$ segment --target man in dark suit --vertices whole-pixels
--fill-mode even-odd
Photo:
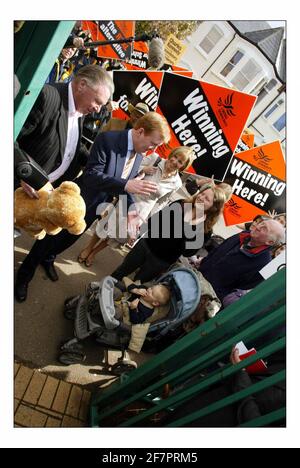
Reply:
[[[58,186],[63,180],[72,180],[78,175],[80,170],[86,164],[88,153],[81,141],[82,128],[84,116],[89,113],[99,112],[102,106],[107,103],[114,90],[112,78],[106,71],[95,65],[88,65],[80,69],[71,83],[58,83],[51,86],[46,84],[42,89],[15,143],[15,172],[16,178],[15,183],[16,187],[20,184],[33,196],[37,197],[36,189],[42,188],[36,182],[34,176],[23,180],[18,170],[21,164],[33,160],[41,172],[45,174],[53,185]]]
[[[24,191],[31,197],[39,198],[37,191],[49,180],[50,182],[47,186],[51,191],[53,187],[59,186],[64,180],[72,180],[77,177],[81,169],[86,165],[88,153],[81,141],[82,128],[84,116],[92,112],[99,112],[113,94],[114,88],[113,80],[108,72],[95,65],[91,65],[80,68],[73,81],[69,84],[59,83],[52,86],[46,84],[41,91],[15,143],[15,188],[21,185]],[[53,280],[57,280],[57,275],[50,261],[44,261],[42,264],[49,278]],[[24,170],[29,165],[31,169],[29,176],[23,178]]]
[[[86,213],[85,220],[88,228],[97,217],[97,207],[104,202],[110,202],[115,195],[127,194],[129,205],[133,203],[130,193],[147,195],[157,190],[156,184],[136,177],[138,173],[143,154],[149,150],[155,151],[156,147],[170,140],[170,131],[166,119],[155,112],[150,112],[138,120],[133,129],[116,132],[108,132],[99,134],[93,145],[87,165],[81,177],[76,181],[81,189],[81,194],[86,204]],[[28,284],[32,278],[38,265],[55,256],[71,246],[80,237],[70,234],[65,230],[55,236],[47,236],[43,239],[35,242],[31,250],[18,271],[15,291],[17,300],[22,303],[27,297]]]

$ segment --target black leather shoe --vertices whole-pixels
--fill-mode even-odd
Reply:
[[[19,281],[16,282],[15,289],[15,297],[18,302],[23,302],[26,300],[27,296],[28,284],[27,282],[23,282],[19,280]]]
[[[59,279],[58,275],[56,271],[53,263],[45,262],[43,263],[41,263],[41,264],[45,271],[49,279],[54,282],[58,280]]]

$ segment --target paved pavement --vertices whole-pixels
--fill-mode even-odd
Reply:
[[[99,280],[104,276],[109,274],[122,262],[122,257],[116,252],[108,248],[99,254],[93,266],[88,268],[77,263],[77,255],[89,239],[90,233],[87,232],[70,248],[64,252],[57,258],[56,267],[59,274],[59,281],[55,282],[50,281],[41,267],[37,269],[36,274],[29,287],[27,300],[20,304],[15,301],[14,316],[14,349],[16,361],[26,364],[31,368],[39,370],[64,381],[81,385],[94,389],[97,382],[104,386],[112,382],[112,376],[105,376],[93,375],[93,370],[100,370],[103,357],[103,350],[92,338],[86,341],[85,346],[87,357],[83,364],[65,366],[56,361],[60,344],[68,338],[73,336],[73,322],[67,321],[63,315],[63,303],[67,297],[84,292],[85,287],[89,282]],[[32,239],[25,234],[15,239],[15,254],[14,265],[15,272],[33,243]],[[138,354],[130,351],[130,357],[135,360],[138,364],[148,359],[151,355]],[[121,354],[118,352],[109,351],[109,363],[113,364]]]
[[[29,427],[33,428],[48,427],[87,427],[89,410],[90,392],[80,387],[54,378],[46,375],[36,370],[31,369],[19,363],[14,363],[14,427]]]

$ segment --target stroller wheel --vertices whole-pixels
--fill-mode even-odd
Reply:
[[[76,314],[76,307],[72,307],[74,308],[65,308],[63,314],[64,312],[64,317],[68,320],[75,320]]]
[[[70,352],[62,352],[58,357],[58,361],[63,364],[67,365],[74,364],[82,362],[86,359],[86,355],[83,353],[72,351]]]
[[[78,296],[74,296],[67,298],[64,302],[64,317],[70,320],[74,320],[75,318],[75,314],[77,305],[80,298],[80,295],[76,295]]]
[[[124,373],[129,372],[137,368],[137,364],[133,361],[127,360],[125,361],[117,362],[117,363],[111,366],[111,372],[115,374],[116,375],[121,375]]]
[[[78,301],[80,297],[80,295],[75,295],[77,296],[72,296],[65,299],[64,304],[65,308],[71,308],[77,305]]]
[[[75,340],[72,338],[70,339],[68,339],[62,342],[61,343],[60,349],[64,352],[77,352],[82,353],[84,346],[80,343],[77,342],[69,344],[70,342]]]

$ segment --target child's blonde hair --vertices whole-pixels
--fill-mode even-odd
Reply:
[[[161,306],[165,305],[170,301],[171,297],[171,293],[168,287],[162,284],[159,284],[155,286],[157,287],[157,291],[156,293],[157,299]],[[158,288],[159,286],[159,290]]]

